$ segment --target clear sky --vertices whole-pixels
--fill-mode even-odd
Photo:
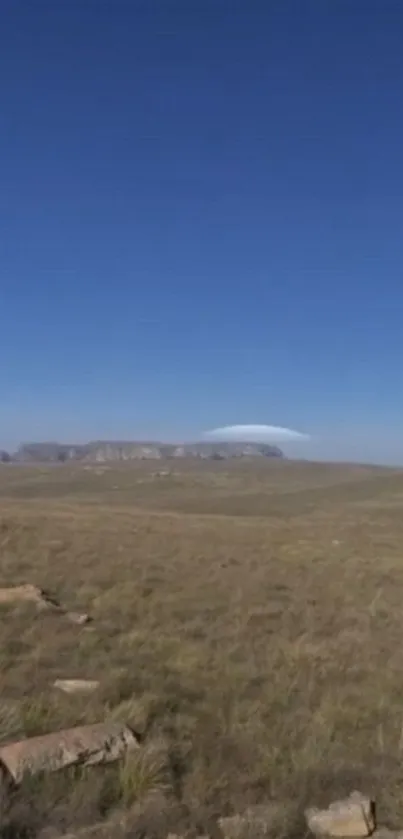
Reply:
[[[311,435],[312,441],[299,445],[299,455],[403,462],[403,5],[401,0],[45,0],[4,0],[0,9],[0,446],[13,447],[22,439],[77,441],[94,438],[196,439],[203,430],[231,424],[253,423],[286,426]]]

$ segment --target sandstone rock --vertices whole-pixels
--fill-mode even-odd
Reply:
[[[0,588],[0,603],[27,602],[40,602],[43,597],[43,591],[38,587],[31,584],[24,584],[17,586]]]
[[[33,602],[40,611],[51,610],[64,616],[73,623],[77,625],[83,625],[90,622],[91,618],[88,614],[82,613],[70,612],[63,608],[59,602],[37,586],[30,584],[23,584],[23,585],[4,588],[0,588],[0,604],[4,603],[23,602]]]
[[[120,758],[129,751],[139,748],[138,740],[126,725],[110,722],[73,728],[8,744],[0,748],[0,765],[4,766],[15,782],[19,783],[26,774],[31,775],[44,772],[53,772],[77,764],[87,766],[111,762]]]
[[[392,830],[386,827],[378,827],[372,835],[372,839],[403,839],[403,831],[396,830]]]
[[[68,694],[83,693],[91,693],[99,687],[99,682],[95,680],[75,679],[59,679],[54,682],[54,687],[59,689]]]
[[[66,618],[72,623],[79,625],[83,625],[87,624],[91,622],[91,618],[88,614],[84,613],[69,612],[65,612]]]
[[[375,828],[375,804],[369,798],[355,791],[348,798],[332,803],[327,810],[320,810],[316,808],[310,808],[305,811],[306,821],[311,832],[319,836],[336,837],[343,837],[343,839],[352,839],[356,837],[366,837],[372,834]]]

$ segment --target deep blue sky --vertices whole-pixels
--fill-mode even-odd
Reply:
[[[289,426],[313,435],[313,443],[300,448],[300,454],[403,462],[403,4],[398,0],[149,0],[3,0],[0,11],[0,237],[0,444],[12,446],[22,439],[153,438],[192,438],[208,427],[250,422]]]

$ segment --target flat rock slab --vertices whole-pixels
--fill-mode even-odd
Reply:
[[[72,623],[81,626],[90,623],[92,619],[87,613],[79,613],[67,611],[68,612],[64,612],[66,618]]]
[[[76,764],[87,766],[116,761],[129,751],[139,748],[138,740],[132,731],[126,725],[111,722],[73,728],[8,744],[0,748],[0,766],[4,767],[15,782],[20,783],[24,776],[57,771]]]
[[[39,610],[51,610],[66,617],[67,620],[77,625],[84,625],[90,622],[92,618],[87,614],[68,611],[55,599],[38,587],[32,584],[23,584],[23,585],[4,588],[0,588],[0,604],[4,604],[18,602],[34,602]]]
[[[40,602],[44,596],[42,590],[37,586],[30,584],[23,584],[23,585],[4,588],[0,588],[0,603],[27,602]]]
[[[368,837],[375,831],[375,806],[372,800],[358,792],[353,792],[348,798],[333,802],[326,811],[315,808],[309,808],[305,813],[307,824],[312,833],[318,836],[337,837],[343,837],[343,839],[351,839]]]
[[[66,693],[70,694],[81,693],[90,693],[94,691],[98,688],[100,683],[94,680],[76,679],[59,679],[54,682],[54,687],[61,690]]]

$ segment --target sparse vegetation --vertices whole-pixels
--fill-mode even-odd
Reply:
[[[28,781],[1,801],[1,837],[32,836],[49,827],[62,834],[124,810],[130,817],[130,834],[165,838],[167,832],[216,835],[217,819],[258,804],[277,802],[281,811],[277,835],[299,835],[301,811],[308,802],[324,803],[357,787],[375,795],[387,822],[402,826],[403,672],[402,619],[403,583],[403,472],[374,468],[269,462],[249,463],[181,463],[160,477],[149,462],[110,468],[69,465],[34,467],[0,466],[0,585],[31,583],[53,594],[66,608],[90,613],[94,621],[87,626],[75,626],[51,611],[38,612],[31,603],[0,605],[0,742],[110,718],[127,722],[140,736],[143,747],[115,765],[75,770]],[[52,687],[56,678],[99,679],[100,688],[90,694],[66,695]]]

